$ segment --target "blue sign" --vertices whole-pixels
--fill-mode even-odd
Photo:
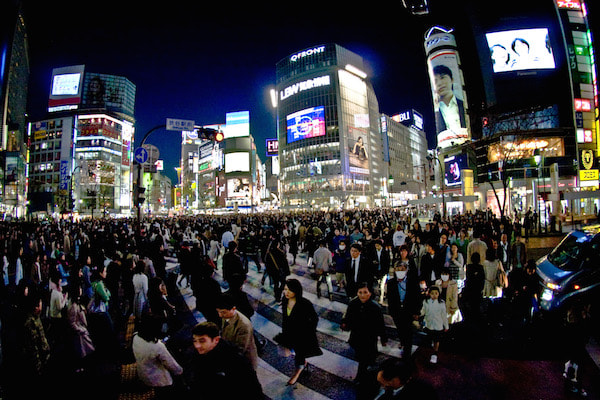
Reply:
[[[139,164],[143,164],[147,162],[148,158],[148,152],[145,148],[141,147],[139,147],[135,149],[134,156],[134,160]]]

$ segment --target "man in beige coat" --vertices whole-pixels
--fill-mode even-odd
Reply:
[[[252,322],[249,319],[237,310],[234,298],[228,294],[224,294],[219,297],[216,306],[217,311],[221,320],[221,338],[225,340],[238,348],[243,355],[248,358],[255,370],[256,370],[258,362],[258,357],[256,344],[254,339]]]

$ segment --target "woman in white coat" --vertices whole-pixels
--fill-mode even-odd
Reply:
[[[145,265],[144,261],[140,260],[136,262],[134,270],[134,274],[132,280],[133,282],[134,294],[133,311],[136,318],[138,321],[140,319],[146,307],[147,302],[148,286],[148,276],[144,273],[145,269]]]
[[[489,248],[486,252],[486,258],[483,263],[483,267],[485,275],[485,279],[483,291],[483,297],[487,297],[494,298],[501,296],[502,292],[500,286],[499,288],[497,284],[498,280],[498,271],[504,271],[501,263],[497,256],[496,252],[493,248]]]
[[[170,352],[163,341],[158,339],[160,335],[160,327],[157,320],[148,315],[144,315],[139,325],[139,329],[134,335],[132,343],[132,348],[136,362],[137,373],[138,377],[142,383],[150,387],[154,388],[156,399],[167,399],[174,395],[174,384],[173,375],[177,376],[183,374],[183,369]]]

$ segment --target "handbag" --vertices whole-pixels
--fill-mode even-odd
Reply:
[[[101,299],[97,299],[95,295],[95,293],[90,300],[87,306],[87,308],[88,312],[93,313],[103,313],[107,311],[107,307],[105,302]]]
[[[497,279],[496,286],[502,288],[507,288],[508,286],[508,279],[506,273],[502,269],[498,269],[497,274]]]

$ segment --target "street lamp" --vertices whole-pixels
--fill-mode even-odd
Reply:
[[[441,162],[438,157],[437,153],[437,151],[435,156],[431,155],[427,155],[426,159],[430,161],[435,160],[438,164],[440,168],[440,179],[442,196],[443,216],[444,221],[446,218],[446,209],[444,192],[445,190],[444,181],[443,170]]]
[[[534,151],[534,159],[536,164],[537,170],[537,185],[536,198],[538,215],[537,228],[538,234],[540,234],[541,228],[541,222],[540,193],[540,170],[542,157],[539,148]]]

